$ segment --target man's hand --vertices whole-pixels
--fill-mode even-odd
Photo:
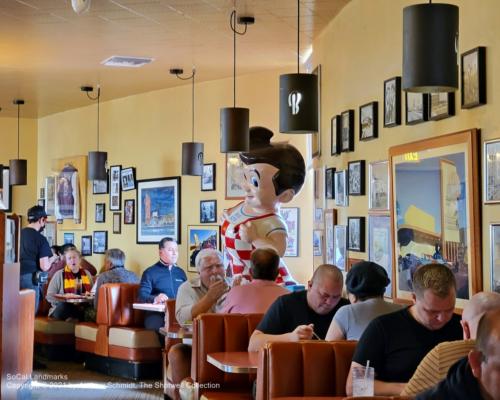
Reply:
[[[290,341],[308,340],[312,339],[313,333],[313,324],[308,324],[310,325],[300,325],[295,328],[295,330],[290,333]]]
[[[166,295],[167,294],[161,293],[155,297],[153,303],[154,304],[163,304],[168,300],[168,296]]]
[[[216,302],[225,292],[227,288],[226,282],[223,280],[219,280],[210,284],[208,291],[206,295],[208,299],[212,302],[212,304]]]

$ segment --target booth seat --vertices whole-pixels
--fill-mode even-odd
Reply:
[[[353,341],[319,342],[321,341],[303,341],[299,342],[270,342],[259,352],[259,365],[257,381],[257,400],[285,400],[305,398],[318,399],[343,399],[346,395],[345,386],[355,348],[357,342]]]

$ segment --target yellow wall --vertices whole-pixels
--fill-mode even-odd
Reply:
[[[391,0],[353,0],[345,6],[341,12],[329,25],[314,44],[313,62],[322,64],[323,71],[322,100],[322,155],[321,164],[339,169],[346,169],[348,161],[366,160],[367,164],[372,161],[388,159],[388,147],[471,128],[481,128],[481,141],[500,137],[500,121],[498,93],[500,93],[500,81],[496,76],[500,68],[499,38],[500,28],[498,17],[500,10],[500,3],[495,0],[481,0],[481,8],[476,1],[447,1],[460,7],[460,53],[479,46],[486,46],[487,82],[487,105],[468,110],[460,110],[460,92],[456,91],[456,116],[439,121],[431,121],[412,126],[404,126],[404,98],[403,94],[402,117],[403,125],[391,128],[383,128],[383,81],[394,76],[402,76],[402,9],[415,1]],[[355,151],[335,157],[330,156],[330,117],[349,109],[355,109]],[[483,284],[485,289],[490,289],[490,264],[489,223],[500,221],[500,205],[482,205]],[[359,142],[359,106],[372,101],[379,101],[379,138],[368,142]],[[347,216],[368,216],[368,196],[350,197],[348,208],[338,207],[338,219],[340,224],[347,224]],[[349,257],[368,258],[366,253],[349,252]],[[333,200],[328,200],[326,208],[334,207]]]
[[[190,85],[156,91],[101,103],[101,124],[100,149],[108,152],[108,161],[110,165],[120,164],[124,167],[136,166],[138,179],[145,179],[180,175],[181,161],[181,142],[191,140],[191,89]],[[205,163],[216,162],[216,192],[200,192],[200,177],[182,177],[182,226],[179,264],[185,267],[187,263],[186,247],[187,225],[199,225],[199,201],[205,199],[217,199],[218,212],[235,204],[236,200],[225,200],[225,156],[219,152],[219,108],[232,105],[232,79],[226,79],[196,84],[196,97],[195,140],[205,142]],[[96,103],[89,106],[41,118],[38,125],[39,135],[39,151],[38,187],[43,185],[44,177],[51,173],[51,163],[53,159],[75,155],[83,155],[96,148]],[[153,245],[136,245],[136,225],[122,225],[122,234],[112,234],[112,213],[109,209],[109,195],[92,195],[92,186],[87,184],[87,228],[85,232],[75,231],[75,241],[79,246],[81,234],[90,234],[94,230],[108,230],[108,247],[121,247],[127,254],[129,268],[139,272],[157,260],[157,247]],[[250,107],[250,124],[268,127],[278,132],[278,78],[280,70],[237,78],[237,106]],[[311,225],[308,216],[312,214],[312,208],[306,200],[310,197],[310,189],[306,184],[300,194],[288,206],[299,206],[301,210],[300,257],[285,259],[296,279],[304,284],[310,276],[312,271],[312,250],[310,244]],[[283,136],[276,133],[275,140],[288,140],[306,155],[306,137],[302,135]],[[95,203],[106,202],[106,224],[94,223]],[[122,192],[122,209],[124,199],[135,198],[136,191]],[[94,255],[88,260],[98,266],[102,263],[102,255]],[[58,233],[58,243],[64,242],[61,229]],[[84,95],[76,91],[75,96]]]
[[[12,193],[12,212],[21,215],[26,216],[27,209],[36,204],[38,194],[36,187],[37,155],[37,120],[32,119],[20,118],[20,147],[19,158],[28,160],[28,173],[27,186],[17,186],[11,187]],[[0,163],[8,167],[10,159],[17,159],[17,118],[0,118],[1,145],[0,146]],[[23,223],[27,222],[24,219]]]

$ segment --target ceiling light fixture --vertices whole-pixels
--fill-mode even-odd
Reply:
[[[233,32],[233,107],[220,108],[220,152],[224,153],[231,152],[241,152],[249,150],[249,108],[244,108],[236,107],[236,34],[243,35],[247,32],[247,27],[255,22],[255,18],[248,16],[236,17],[236,9],[233,9],[230,18],[230,26]],[[244,25],[244,30],[240,33],[236,28],[236,23]]]
[[[297,74],[285,74],[280,76],[280,132],[285,133],[312,133],[318,131],[318,82],[317,75],[306,73],[300,73],[300,1],[297,0]]]
[[[20,106],[25,104],[25,101],[21,99],[17,99],[13,101],[13,104],[17,105],[17,137],[18,141],[17,146],[17,159],[13,159],[9,161],[10,174],[9,177],[10,181],[10,185],[27,185],[27,159],[19,159],[20,139]]]
[[[87,94],[88,98],[93,101],[97,100],[97,151],[88,151],[88,177],[87,179],[91,181],[96,180],[107,180],[107,152],[99,151],[99,142],[100,134],[99,130],[100,120],[100,96],[101,94],[100,87],[98,84],[97,89],[97,97],[92,97],[89,93],[93,91],[93,86],[83,86],[79,89]]]
[[[432,4],[432,0],[427,4],[419,4],[405,7],[403,11],[403,70],[402,87],[404,91],[429,93],[436,92],[451,92],[458,89],[458,47],[459,25],[459,9],[456,5],[444,4]]]
[[[180,76],[184,73],[183,69],[170,69],[170,73],[182,80],[192,80],[192,138],[191,142],[186,142],[182,143],[182,175],[202,176],[203,172],[203,166],[204,144],[199,142],[194,142],[195,110],[195,76],[196,72],[194,67],[193,67],[191,76],[184,78]]]

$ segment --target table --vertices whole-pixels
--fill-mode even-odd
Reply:
[[[160,327],[159,330],[160,334],[169,338],[176,339],[192,339],[192,337],[193,333],[191,329],[187,329],[183,327],[180,327],[172,328],[168,330],[164,327]]]
[[[230,373],[256,373],[258,368],[258,352],[218,352],[216,353],[211,353],[207,355],[207,361],[221,370]]]
[[[161,304],[143,303],[133,303],[133,308],[135,309],[148,311],[161,312],[165,312],[165,304]]]
[[[94,300],[94,296],[88,296],[72,294],[70,296],[62,294],[54,294],[53,296],[59,301],[69,303],[92,303]]]

